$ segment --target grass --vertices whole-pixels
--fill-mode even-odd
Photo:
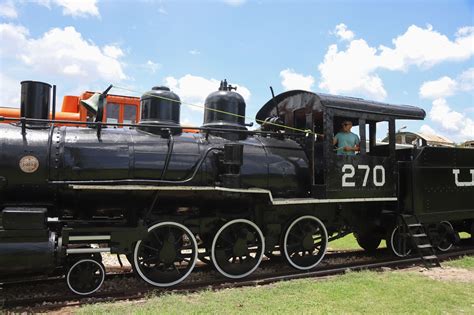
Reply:
[[[272,313],[287,314],[348,314],[408,314],[474,313],[474,283],[445,282],[433,280],[417,274],[399,273],[350,272],[342,276],[316,281],[309,279],[277,283],[273,285],[241,289],[229,289],[215,292],[209,291],[184,295],[171,293],[163,296],[151,297],[141,304],[121,303],[107,303],[84,306],[77,311],[82,314],[104,314],[108,313],[143,314],[181,314],[185,313],[202,314],[268,314]]]
[[[474,257],[472,256],[465,256],[459,259],[450,261],[443,263],[443,265],[453,267],[469,269],[473,269],[474,271]]]
[[[331,242],[329,244],[329,248],[333,249],[334,250],[344,250],[357,249],[361,249],[361,248],[358,244],[353,234],[349,234],[349,235]],[[460,238],[465,239],[470,238],[470,234],[469,234],[465,232],[460,232],[462,233],[459,233]],[[386,241],[382,240],[379,246],[379,248],[386,248]]]
[[[329,244],[329,248],[335,250],[342,250],[359,249],[360,251],[361,247],[358,244],[353,234],[349,234],[349,235],[331,242]],[[386,246],[385,240],[383,240],[380,244],[379,248],[385,248]]]

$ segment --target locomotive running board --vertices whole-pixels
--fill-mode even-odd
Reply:
[[[305,204],[315,204],[338,203],[372,202],[397,201],[397,197],[386,197],[364,198],[348,198],[326,199],[302,198],[290,198],[292,199],[278,198],[274,199],[270,190],[257,188],[243,189],[239,189],[222,187],[204,186],[168,186],[136,185],[86,185],[72,184],[68,186],[75,190],[125,190],[170,191],[218,191],[236,193],[263,194],[267,194],[272,205],[282,205]]]

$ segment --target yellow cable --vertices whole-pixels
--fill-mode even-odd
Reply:
[[[309,134],[317,135],[319,134],[315,133],[308,129],[305,130],[284,125],[276,123],[268,122],[250,117],[237,114],[215,109],[208,108],[208,110],[233,116],[240,118],[243,118],[249,120],[255,121],[262,124],[267,124],[291,130]],[[204,110],[204,106],[194,104],[185,102],[181,102],[173,99],[160,96],[149,93],[143,93],[127,88],[115,85],[113,85],[113,88],[119,89],[138,94],[145,95],[165,100],[173,102],[180,103],[185,105],[199,108]]]

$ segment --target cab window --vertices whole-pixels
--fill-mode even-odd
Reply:
[[[135,124],[136,122],[136,115],[137,107],[133,105],[124,105],[123,108],[124,108],[123,115],[123,123],[126,124]]]
[[[119,115],[120,105],[115,103],[107,103],[106,110],[106,122],[109,123],[118,123],[119,121]]]

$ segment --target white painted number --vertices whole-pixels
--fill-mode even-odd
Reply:
[[[342,168],[343,175],[342,178],[342,187],[355,187],[356,183],[352,181],[348,181],[355,176],[355,170],[354,166],[349,164],[345,164]],[[385,183],[385,170],[382,165],[378,165],[373,168],[373,182],[376,187],[382,187]],[[364,179],[363,177],[362,187],[366,187],[370,171],[370,167],[367,165],[359,165],[356,167],[360,170],[365,170]]]
[[[379,165],[378,165],[374,167],[373,177],[373,181],[375,186],[380,187],[384,185],[385,183],[385,170],[383,166]],[[377,171],[380,171],[381,173],[381,179],[380,181],[378,180]]]
[[[366,171],[365,172],[362,186],[365,187],[367,185],[367,181],[370,171],[370,167],[367,165],[358,165],[358,169],[362,169]],[[375,180],[375,175],[374,177],[374,182]]]
[[[343,174],[344,173],[342,177],[342,186],[345,187],[355,187],[355,182],[347,182],[347,179],[353,178],[355,174],[355,168],[351,165],[345,164],[347,165],[343,165],[342,170]],[[347,170],[349,170],[349,173],[346,173]]]

